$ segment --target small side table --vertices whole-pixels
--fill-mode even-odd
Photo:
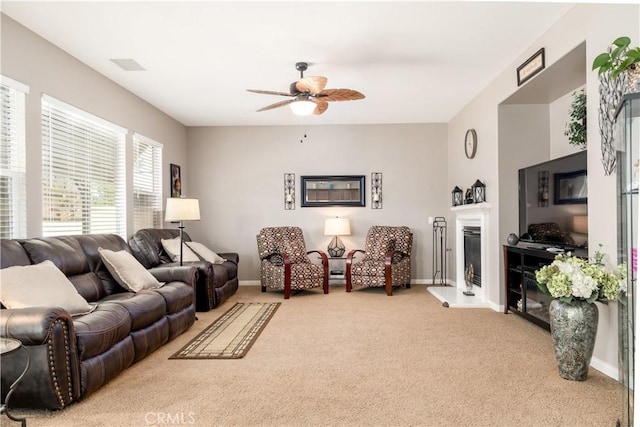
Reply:
[[[26,418],[19,418],[12,416],[9,412],[9,404],[10,398],[15,389],[26,373],[30,365],[30,356],[27,350],[19,340],[12,338],[0,337],[0,356],[5,356],[13,353],[21,349],[23,350],[26,355],[26,363],[22,373],[12,384],[6,396],[4,403],[1,404],[0,409],[0,414],[5,413],[10,420],[21,422],[21,427],[26,427]]]
[[[346,257],[329,257],[329,284],[340,285],[346,284]]]

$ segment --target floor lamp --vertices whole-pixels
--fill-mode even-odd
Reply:
[[[180,266],[183,266],[183,239],[184,221],[191,221],[200,220],[199,199],[179,198],[168,198],[166,202],[165,217],[165,222],[172,222],[179,221],[180,237]]]

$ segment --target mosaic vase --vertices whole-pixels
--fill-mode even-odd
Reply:
[[[564,379],[575,381],[583,381],[587,379],[588,371],[594,347],[598,322],[598,310],[595,304],[582,301],[567,303],[557,300],[553,300],[549,308],[551,332],[559,374]]]
[[[640,92],[640,64],[635,64],[627,69],[626,76],[626,83],[624,87],[624,93],[627,94],[632,93],[636,93]]]

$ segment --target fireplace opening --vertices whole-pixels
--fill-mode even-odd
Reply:
[[[481,231],[480,227],[470,226],[465,226],[463,229],[464,255],[464,266],[465,270],[470,264],[473,266],[473,284],[481,287]]]

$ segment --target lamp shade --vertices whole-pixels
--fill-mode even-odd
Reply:
[[[312,101],[306,100],[298,100],[289,104],[290,107],[294,114],[301,116],[307,116],[313,114],[316,108],[316,104]]]
[[[573,217],[572,224],[573,231],[577,233],[586,234],[588,233],[588,216],[584,215],[577,215]]]
[[[168,198],[166,202],[165,217],[165,221],[169,222],[172,221],[189,221],[200,220],[199,199],[179,198]]]
[[[324,231],[324,235],[333,236],[346,235],[350,235],[350,221],[346,218],[342,218],[336,217],[334,218],[329,218],[325,219]]]

